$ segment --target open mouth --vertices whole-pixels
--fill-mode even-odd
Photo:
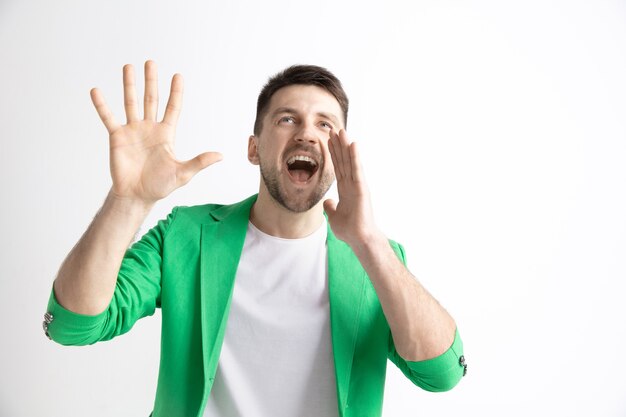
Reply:
[[[313,175],[317,172],[319,166],[317,162],[312,158],[308,156],[300,155],[296,155],[291,157],[287,160],[287,166],[290,177],[297,182],[306,182],[310,180]]]

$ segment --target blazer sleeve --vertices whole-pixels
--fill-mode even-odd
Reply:
[[[88,315],[78,314],[66,309],[58,303],[53,289],[50,296],[44,323],[44,330],[50,339],[64,345],[86,345],[101,341],[109,340],[130,330],[138,319],[153,314],[156,308],[160,306],[162,253],[164,241],[175,220],[177,207],[165,219],[160,221],[139,240],[127,250],[120,267],[113,296],[109,305],[103,312],[97,315]]]
[[[434,358],[422,361],[406,361],[396,351],[391,332],[389,334],[389,341],[388,358],[402,371],[404,375],[416,385],[427,391],[438,392],[447,391],[456,386],[467,370],[463,353],[463,344],[457,328],[453,343],[444,353]],[[391,245],[399,258],[406,266],[406,259],[404,249],[401,245],[395,242],[391,241]]]

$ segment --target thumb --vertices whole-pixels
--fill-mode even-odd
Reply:
[[[206,152],[196,156],[194,158],[184,162],[180,165],[179,172],[176,174],[179,181],[179,186],[183,185],[190,181],[193,176],[203,169],[213,164],[222,160],[223,158],[222,154],[218,152]]]
[[[326,199],[323,204],[325,212],[327,213],[329,220],[334,217],[335,213],[336,213],[337,203],[335,200],[331,199]]]

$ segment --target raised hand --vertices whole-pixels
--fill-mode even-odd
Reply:
[[[455,339],[456,324],[452,318],[407,269],[397,256],[386,237],[375,225],[367,186],[364,178],[356,143],[350,143],[344,130],[337,132],[331,131],[328,146],[334,166],[338,188],[339,202],[327,199],[324,203],[330,225],[335,235],[351,246],[373,285],[390,328],[396,350],[401,357],[408,361],[422,361],[439,356],[449,348]],[[459,360],[453,356],[452,366]]]
[[[187,183],[196,173],[221,159],[221,154],[214,152],[203,153],[188,161],[178,161],[174,154],[174,143],[176,127],[182,104],[183,80],[181,74],[175,74],[172,79],[169,98],[162,121],[157,122],[158,96],[156,64],[152,61],[145,61],[145,87],[143,120],[139,115],[133,65],[125,65],[123,69],[124,101],[126,124],[122,126],[116,122],[101,93],[97,88],[91,89],[91,99],[110,136],[110,168],[113,183],[111,193],[114,197],[133,200],[149,205],[165,197],[177,188]]]
[[[346,132],[342,128],[339,132],[331,131],[328,143],[329,151],[333,162],[337,184],[339,202],[329,199],[324,202],[324,208],[327,213],[331,228],[337,237],[350,245],[353,249],[368,242],[372,239],[381,237],[381,233],[376,227],[373,216],[369,192],[364,178],[356,142],[349,142]]]

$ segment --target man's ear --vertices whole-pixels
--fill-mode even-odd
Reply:
[[[256,136],[252,135],[249,137],[248,150],[248,160],[254,165],[259,165],[258,147],[257,144],[258,139]]]

